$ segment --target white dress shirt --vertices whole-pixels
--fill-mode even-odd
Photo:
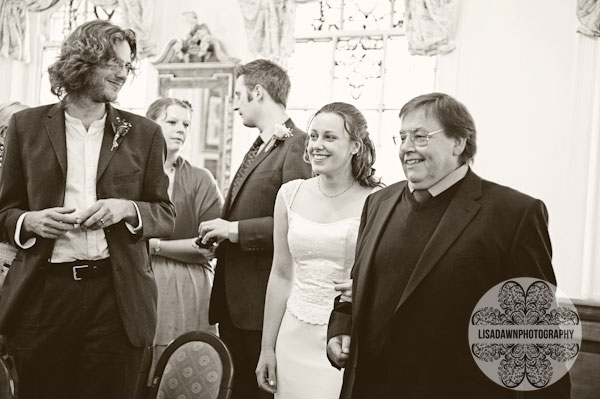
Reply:
[[[67,159],[67,166],[65,192],[63,206],[75,209],[75,216],[92,206],[97,200],[96,188],[98,163],[105,125],[106,113],[102,119],[92,122],[87,132],[81,120],[68,115],[65,111],[65,124]],[[93,230],[83,230],[77,227],[56,239],[50,261],[51,263],[67,262],[78,260],[93,260],[109,258],[108,244],[103,229]],[[22,244],[20,240],[20,231],[26,212],[19,219],[16,227],[15,240],[18,245],[26,250],[35,244],[35,238],[31,238]],[[134,227],[128,224],[126,225],[133,234],[141,228],[141,217],[136,204],[134,203],[138,217],[138,226]]]

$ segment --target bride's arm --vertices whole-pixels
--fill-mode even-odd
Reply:
[[[276,370],[275,349],[276,339],[286,307],[286,303],[291,291],[293,275],[293,264],[287,240],[288,228],[287,210],[280,190],[277,196],[274,212],[274,231],[273,235],[274,251],[273,261],[267,288],[261,348],[261,352],[256,371],[257,381],[260,388],[272,393],[276,392]]]

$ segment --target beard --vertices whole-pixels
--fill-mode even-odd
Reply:
[[[112,84],[104,80],[94,79],[90,84],[86,91],[89,98],[93,101],[97,103],[106,103],[113,102],[117,100],[120,89],[116,89]]]

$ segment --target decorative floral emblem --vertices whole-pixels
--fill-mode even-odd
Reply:
[[[544,281],[526,278],[517,278],[497,285],[480,300],[472,315],[469,330],[469,337],[472,353],[478,365],[486,375],[502,386],[518,390],[533,390],[543,388],[555,382],[567,372],[579,353],[581,338],[581,324],[575,308],[567,299],[561,297],[561,307],[555,299],[556,287]]]
[[[128,121],[117,116],[116,118],[117,124],[116,128],[113,124],[113,129],[115,132],[113,139],[112,144],[110,151],[112,152],[114,149],[118,148],[120,144],[119,139],[123,138],[129,131],[132,126]]]
[[[274,147],[288,138],[293,136],[292,129],[285,126],[281,124],[274,124],[274,133],[271,138],[267,143],[264,150],[266,154]]]

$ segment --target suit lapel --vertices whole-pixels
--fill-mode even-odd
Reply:
[[[267,142],[260,153],[256,157],[248,168],[245,174],[242,178],[242,180],[238,189],[234,196],[231,196],[229,192],[228,195],[229,201],[225,203],[228,210],[234,203],[240,192],[241,192],[246,181],[257,166],[269,155],[275,151],[282,145],[274,146],[267,152],[266,149],[268,142]],[[295,130],[296,128],[294,124],[290,118],[283,124],[290,129]]]
[[[97,176],[97,181],[100,180],[110,161],[118,149],[118,147],[111,151],[112,143],[114,135],[114,131],[117,124],[116,117],[119,116],[118,111],[109,104],[106,105],[107,112],[104,131],[98,163]]]
[[[56,157],[64,176],[66,176],[67,164],[66,141],[64,108],[62,103],[58,103],[52,108],[48,114],[48,118],[45,122],[45,128],[50,140],[53,151],[54,150]]]
[[[395,206],[401,197],[406,187],[406,181],[398,186],[397,190],[386,199],[379,204],[376,216],[372,219],[374,224],[370,230],[364,232],[365,242],[358,252],[359,259],[356,260],[355,264],[363,264],[367,267],[362,267],[357,281],[357,286],[354,291],[357,295],[352,299],[355,305],[355,309],[359,309],[362,298],[362,294],[366,292],[367,277],[372,267],[377,246],[394,209]],[[366,260],[361,258],[366,256]],[[356,314],[360,314],[358,311]]]
[[[419,259],[396,308],[395,311],[401,306],[434,267],[471,221],[478,212],[481,206],[476,200],[481,197],[481,179],[477,176],[469,169],[468,173],[454,197],[451,201],[446,211]]]

